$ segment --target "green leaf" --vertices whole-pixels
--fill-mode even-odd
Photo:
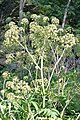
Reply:
[[[31,101],[32,104],[35,108],[37,112],[39,108],[38,107],[37,102]]]

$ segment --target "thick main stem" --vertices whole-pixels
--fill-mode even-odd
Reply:
[[[41,74],[42,84],[43,96],[43,108],[45,108],[45,92],[44,83],[43,70],[43,54],[41,57]]]

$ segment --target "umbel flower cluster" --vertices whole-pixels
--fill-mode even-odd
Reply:
[[[4,80],[5,82],[6,80],[5,94],[7,98],[10,102],[13,102],[18,100],[25,99],[25,96],[26,98],[31,90],[30,86],[28,85],[29,84],[22,80],[18,80],[20,79],[16,76],[15,76],[11,78],[10,73],[7,71],[5,71],[2,75],[2,76]],[[3,89],[1,92],[3,96]]]
[[[13,22],[10,22],[9,24],[9,28],[5,33],[5,39],[3,43],[4,47],[9,50],[9,49],[12,50],[13,50],[17,47],[19,46],[16,44],[16,40],[19,40],[19,29],[17,25]]]
[[[45,49],[51,45],[55,48],[55,44],[56,45],[62,48],[62,49],[65,48],[69,48],[76,44],[76,40],[73,34],[67,33],[66,34],[64,29],[63,31],[62,27],[61,29],[59,25],[59,20],[57,18],[53,17],[51,19],[51,23],[47,22],[49,21],[49,18],[43,17],[43,19],[42,23],[44,23],[44,19],[46,23],[47,24],[42,24],[42,26],[38,19],[41,19],[40,16],[34,15],[32,15],[32,17],[34,20],[34,21],[30,23],[30,34],[31,32],[30,37],[31,41],[32,39],[32,44],[36,49],[40,49],[40,47],[42,47],[45,43]]]
[[[65,30],[63,30],[59,24],[59,20],[55,17],[51,17],[51,19],[50,20],[47,16],[32,14],[31,16],[32,22],[29,23],[28,19],[27,18],[23,18],[20,25],[19,26],[14,23],[15,22],[10,22],[9,24],[9,28],[5,33],[5,39],[3,43],[4,49],[11,52],[12,51],[16,51],[16,50],[20,52],[22,52],[18,50],[22,48],[21,43],[24,47],[25,50],[25,45],[26,45],[28,49],[30,47],[30,50],[35,52],[31,54],[40,56],[42,53],[43,47],[44,49],[44,55],[46,56],[50,51],[52,49],[56,50],[57,47],[57,54],[60,54],[63,50],[64,49],[68,50],[68,47],[70,50],[72,46],[75,45],[77,40],[76,39],[74,35],[70,33],[66,33]],[[7,55],[7,57],[9,60],[10,63],[14,57],[11,56],[11,54],[9,58]],[[29,39],[31,43],[31,46],[28,46],[29,44]]]

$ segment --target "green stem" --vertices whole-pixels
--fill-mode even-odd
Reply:
[[[45,92],[44,83],[43,70],[43,54],[41,57],[41,74],[42,84],[43,96],[43,108],[45,108]]]

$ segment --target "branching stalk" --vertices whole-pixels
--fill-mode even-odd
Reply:
[[[53,69],[48,83],[47,88],[47,90],[50,85],[51,80],[53,76],[54,70],[55,72],[56,67],[59,63],[64,54],[65,50],[66,49],[64,49],[60,57],[55,64],[55,65]]]
[[[60,116],[61,116],[61,119],[63,117],[64,113],[64,112],[66,108],[69,104],[71,100],[71,99],[67,101],[69,102],[66,102],[66,104],[63,109]]]
[[[41,70],[41,69],[38,65],[35,60],[31,54],[28,50],[27,45],[25,48],[18,40],[17,43],[24,49],[25,49],[31,58],[38,69]]]
[[[79,120],[80,116],[80,114],[79,114],[76,119],[77,120]]]

